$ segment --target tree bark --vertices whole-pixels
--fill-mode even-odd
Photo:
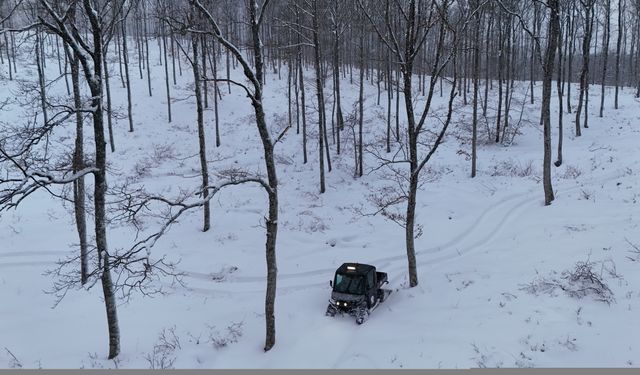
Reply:
[[[605,89],[607,73],[607,68],[609,51],[610,33],[611,4],[611,0],[605,0],[605,27],[603,31],[603,67],[602,71],[601,92],[601,97],[599,117],[602,118],[604,113],[605,93]]]
[[[167,38],[165,26],[163,22],[161,25],[162,40],[163,50],[164,63],[165,77],[166,97],[167,101],[167,108],[168,122],[170,123],[172,122],[171,99],[170,85],[169,66],[168,59],[167,42]]]
[[[192,65],[194,77],[194,85],[196,104],[198,134],[199,146],[199,155],[202,179],[202,191],[203,199],[207,198],[209,194],[208,188],[209,184],[209,179],[207,162],[206,149],[203,108],[202,99],[203,95],[201,91],[201,72],[199,64],[199,37],[195,35],[191,37],[192,49]],[[208,201],[204,205],[203,229],[204,233],[210,229],[210,205]]]
[[[625,0],[619,0],[618,9],[618,32],[616,48],[616,57],[615,80],[615,96],[614,107],[616,110],[619,109],[619,96],[620,74],[620,68],[621,50],[623,33]]]
[[[358,106],[359,110],[358,123],[358,176],[361,177],[363,176],[363,144],[364,100],[364,71],[365,67],[364,38],[364,27],[361,31],[360,40],[360,78],[359,93]]]
[[[112,115],[112,104],[110,84],[108,66],[107,59],[105,58],[103,59],[104,71],[104,77],[106,93],[107,103],[107,108],[106,108],[109,142],[111,152],[115,152],[115,144],[113,132]],[[108,46],[105,46],[105,57],[108,52]]]
[[[542,102],[542,115],[544,131],[543,185],[545,200],[545,205],[550,205],[554,198],[551,177],[551,113],[550,108],[552,89],[552,83],[555,59],[558,42],[559,26],[559,7],[558,0],[548,0],[548,5],[550,12],[549,17],[547,45],[543,70],[544,74]]]
[[[129,125],[129,132],[134,132],[132,109],[132,102],[131,87],[129,69],[129,64],[127,42],[127,34],[126,17],[122,22],[122,31],[123,43],[122,50],[124,62],[125,78],[125,83],[127,91],[127,110]]]
[[[472,132],[472,155],[471,176],[473,179],[476,175],[477,161],[477,136],[478,114],[478,100],[479,86],[480,64],[480,43],[481,21],[481,14],[477,12],[475,19],[475,29],[473,65],[473,109]]]
[[[586,100],[587,104],[588,104],[589,66],[590,47],[593,24],[593,8],[595,0],[587,0],[583,5],[585,14],[584,27],[584,34],[582,46],[582,58],[583,60],[580,78],[580,92],[579,97],[575,123],[576,127],[576,136],[581,136],[581,117],[583,108],[583,104]],[[585,116],[584,128],[588,128],[588,106],[584,104]]]
[[[88,253],[85,202],[85,184],[84,177],[81,177],[74,182],[74,213],[79,240],[80,254],[81,285],[85,285],[88,280]],[[81,111],[76,111],[75,115],[76,123],[76,131],[74,152],[73,159],[73,173],[84,169],[84,144],[83,117]],[[79,60],[68,48],[65,42],[65,51],[69,56],[69,60],[71,68],[71,72],[73,91],[73,99],[75,108],[79,110],[82,106],[79,77]]]
[[[320,193],[326,192],[325,181],[324,152],[325,111],[322,79],[321,64],[321,57],[319,37],[319,17],[318,0],[313,0],[313,33],[314,57],[316,80],[316,93],[318,104],[318,130],[319,152],[320,191]]]

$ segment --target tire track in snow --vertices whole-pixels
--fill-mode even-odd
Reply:
[[[60,255],[65,254],[63,251],[26,251],[22,252],[14,251],[8,252],[0,252],[0,269],[5,268],[22,267],[51,265],[56,263]],[[47,257],[55,257],[55,260],[46,260]],[[36,257],[36,260],[30,260]]]
[[[475,221],[457,236],[441,245],[430,247],[416,251],[416,256],[428,254],[438,254],[450,250],[439,256],[416,261],[419,266],[439,264],[477,251],[497,237],[506,226],[508,222],[518,217],[525,208],[534,207],[541,204],[541,200],[537,193],[537,189],[530,189],[523,192],[512,194],[486,209],[479,215]],[[332,275],[336,267],[278,275],[278,293],[288,293],[326,284],[326,280],[290,286],[284,286],[279,281],[320,276]],[[223,289],[204,287],[192,288],[194,292],[221,294],[234,294],[234,288],[244,284],[249,284],[257,282],[266,283],[266,276],[237,276],[224,281],[224,285],[230,287]],[[380,269],[398,271],[390,281],[395,283],[406,275],[401,270],[406,269],[406,253],[372,260]],[[583,188],[584,184],[595,184],[609,181],[614,178],[625,177],[624,169],[619,169],[605,176],[563,189],[557,188],[556,193],[569,193]],[[188,277],[192,275],[210,285],[211,282],[219,282],[212,279],[210,274],[182,271]],[[455,247],[475,235],[481,230],[481,239],[463,247]],[[237,292],[244,293],[263,293],[265,288],[257,289],[248,288]],[[497,222],[497,226],[493,226],[493,222]],[[451,249],[457,250],[452,254]],[[492,220],[496,215],[497,219]]]
[[[466,251],[461,254],[466,253],[491,241],[505,226],[507,222],[518,209],[528,203],[533,204],[539,200],[531,198],[532,190],[521,193],[512,194],[483,211],[474,222],[457,236],[441,245],[416,251],[416,256],[427,254],[439,253],[452,248],[474,235],[480,229],[487,234],[479,241],[465,247]],[[406,254],[375,259],[371,261],[381,269],[390,270],[399,270],[406,267]],[[324,268],[309,271],[278,275],[278,281],[329,275],[333,274],[336,268]],[[263,276],[238,276],[225,281],[225,285],[237,287],[241,284],[260,282],[264,283],[267,279]],[[289,292],[303,290],[309,287],[324,285],[325,281],[292,286],[278,286],[278,292]],[[436,258],[419,261],[419,265],[438,263],[461,256],[460,250],[453,253],[448,253]],[[209,282],[215,282],[209,274],[195,272],[183,271],[186,276]],[[233,288],[224,289],[195,287],[197,288],[186,287],[195,292],[206,293],[205,290],[209,290],[213,293],[229,294]],[[486,220],[493,215],[501,215],[497,227],[485,228],[493,220]],[[249,293],[264,292],[264,289],[257,290],[253,289],[247,290],[240,287],[239,293]],[[389,281],[397,281],[396,277]]]

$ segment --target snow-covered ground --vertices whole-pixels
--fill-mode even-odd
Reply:
[[[238,186],[222,191],[213,201],[211,231],[201,232],[202,211],[195,211],[180,220],[153,248],[153,257],[168,256],[185,275],[183,287],[162,280],[168,294],[151,298],[137,294],[119,306],[123,351],[116,361],[107,361],[107,329],[100,288],[71,290],[56,308],[50,290],[55,279],[43,274],[76,250],[77,237],[70,206],[42,191],[31,197],[16,210],[0,213],[0,367],[93,368],[171,366],[183,368],[458,368],[483,366],[598,367],[640,366],[640,256],[627,241],[640,245],[640,145],[640,103],[629,90],[622,91],[620,110],[613,110],[610,90],[604,119],[597,118],[597,90],[592,90],[590,125],[579,139],[573,136],[573,115],[565,116],[564,165],[552,170],[556,200],[545,208],[541,184],[542,132],[538,122],[538,105],[526,105],[521,133],[509,147],[484,142],[479,146],[478,177],[469,179],[468,143],[471,106],[460,108],[444,144],[436,154],[419,193],[418,220],[425,232],[416,242],[420,285],[408,288],[403,228],[382,217],[365,215],[375,211],[369,195],[393,183],[384,179],[382,169],[354,179],[351,130],[344,130],[342,155],[331,145],[333,171],[327,174],[327,193],[319,195],[316,122],[310,120],[309,164],[302,164],[302,139],[293,128],[276,148],[280,186],[280,220],[277,251],[279,276],[276,309],[277,344],[269,353],[263,353],[265,272],[263,219],[267,200],[259,186]],[[138,78],[135,55],[132,59],[135,132],[129,133],[125,116],[114,124],[116,152],[108,154],[111,186],[132,178],[137,185],[173,198],[183,189],[195,189],[200,181],[191,73],[187,68],[172,91],[174,122],[167,124],[163,69],[152,55],[153,97],[148,97],[146,81]],[[215,148],[212,103],[206,113],[208,157],[212,174],[232,167],[262,172],[262,154],[250,106],[240,89],[229,95],[223,85],[220,106],[222,146]],[[369,263],[388,273],[393,294],[359,327],[350,316],[330,318],[324,315],[334,270],[345,261]],[[273,134],[278,134],[286,124],[286,71],[281,80],[269,70],[264,100]],[[565,278],[582,261],[611,289],[613,301],[608,305],[589,294],[579,299],[568,292],[581,286]],[[366,141],[382,153],[382,145],[372,145],[385,134],[384,105],[376,106],[376,86],[366,86]],[[24,53],[17,80],[10,83],[3,65],[0,99],[20,97],[18,80],[32,81],[37,72],[32,58]],[[130,247],[136,233],[127,225],[109,227],[110,249]],[[111,65],[112,94],[119,115],[126,115],[126,91],[120,86],[117,63]],[[53,150],[66,153],[72,146],[72,124],[55,136]],[[29,121],[16,102],[0,113],[0,122]],[[350,109],[357,96],[357,85],[343,82],[345,108]],[[49,93],[66,94],[63,79],[49,87]],[[373,170],[379,162],[367,153],[364,172]],[[58,67],[52,58],[48,65],[48,77],[55,77]],[[158,228],[159,224],[151,219],[145,223],[147,232]],[[527,85],[517,82],[517,97],[521,98]],[[308,92],[312,93],[312,73],[307,71]],[[316,118],[311,100],[307,117]],[[558,137],[554,110],[554,144]],[[520,106],[513,107],[516,122]]]

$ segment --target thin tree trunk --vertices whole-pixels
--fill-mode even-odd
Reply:
[[[595,0],[587,0],[586,6],[583,6],[585,11],[585,29],[582,47],[583,63],[580,78],[580,91],[578,105],[576,112],[576,119],[575,123],[576,127],[576,136],[581,136],[580,124],[583,106],[583,102],[587,101],[584,106],[585,114],[585,120],[584,127],[588,128],[588,89],[589,83],[588,79],[589,75],[589,64],[590,46],[593,23],[593,5]]]
[[[297,57],[298,61],[299,81],[300,92],[301,106],[302,123],[303,153],[303,162],[305,165],[308,161],[307,144],[307,132],[306,109],[305,87],[304,78],[304,70],[302,66],[302,53],[300,48]]]
[[[213,45],[212,51],[211,55],[213,56],[213,62],[212,66],[213,74],[214,106],[214,115],[215,127],[216,147],[220,147],[221,143],[221,139],[219,123],[219,99],[218,95],[219,91],[217,80],[218,79],[217,70],[217,57],[215,51],[215,45]]]
[[[104,52],[106,57],[103,59],[104,71],[104,77],[105,85],[107,100],[107,106],[106,110],[107,118],[109,141],[111,152],[115,152],[115,144],[113,132],[112,117],[112,102],[109,75],[108,65],[106,56],[108,53],[108,45],[107,45]]]
[[[13,79],[12,67],[11,60],[12,62],[10,43],[8,35],[10,33],[4,33],[4,37],[6,49],[7,57],[7,64],[9,76],[9,80],[12,81]],[[67,86],[67,91],[69,91],[68,88],[68,83]],[[66,79],[66,74],[65,77]]]
[[[209,95],[208,91],[208,83],[207,68],[206,59],[208,51],[207,44],[206,35],[202,33],[201,38],[201,42],[202,48],[201,59],[202,69],[201,67],[202,75],[202,82],[201,82],[203,90],[203,100],[205,109],[209,108],[209,104],[208,99]]]
[[[324,128],[325,130],[324,121],[325,112],[324,105],[324,100],[321,67],[321,59],[319,37],[319,31],[318,18],[320,17],[317,2],[319,0],[313,0],[313,33],[315,73],[316,73],[316,92],[318,103],[318,126],[319,156],[320,188],[320,193],[324,193],[326,189],[325,184],[324,155]]]
[[[472,133],[472,155],[471,176],[473,179],[476,175],[477,161],[477,137],[478,115],[478,96],[479,86],[480,64],[480,43],[481,21],[481,14],[477,13],[475,19],[475,32],[473,66],[473,110]]]
[[[170,123],[172,122],[171,99],[170,85],[169,68],[167,46],[167,38],[165,26],[163,22],[161,25],[162,41],[164,61],[165,79],[166,93],[168,122]]]
[[[344,127],[344,121],[341,102],[340,79],[340,33],[336,24],[334,31],[333,66],[336,110],[337,136],[337,154],[339,155],[341,151],[340,138],[340,133]],[[339,0],[335,0],[336,12],[337,10],[337,5]]]
[[[495,142],[498,143],[500,142],[500,128],[502,116],[503,87],[504,63],[504,32],[502,26],[499,30],[498,45],[499,45],[498,68],[498,100],[496,122],[496,127]],[[531,69],[531,78],[533,75],[533,69]],[[501,16],[499,23],[503,20]]]
[[[610,33],[611,4],[611,0],[605,0],[605,28],[603,31],[603,67],[602,71],[601,94],[601,99],[599,117],[602,118],[604,111],[605,93],[605,89],[607,73],[607,68],[609,51]]]
[[[620,74],[620,65],[621,51],[623,31],[624,19],[624,14],[625,0],[619,0],[618,9],[618,34],[616,48],[616,57],[615,80],[615,98],[614,107],[616,110],[619,109],[619,96]]]
[[[102,35],[99,21],[90,1],[84,0],[85,12],[89,18],[92,26],[93,52],[93,79],[87,79],[92,97],[91,104],[94,109],[93,116],[96,167],[98,171],[94,173],[94,212],[96,245],[98,257],[102,262],[101,282],[103,291],[109,334],[109,360],[114,358],[120,353],[120,333],[117,312],[117,307],[109,260],[106,226],[106,195],[107,189],[106,166],[106,144],[104,133],[102,77],[103,56]]]
[[[46,96],[46,87],[44,71],[44,57],[42,53],[43,50],[42,45],[42,38],[40,34],[40,31],[36,31],[36,46],[35,44],[36,61],[38,76],[39,90],[41,106],[44,124],[48,124],[49,120],[47,107]]]
[[[196,103],[198,133],[199,145],[199,154],[202,179],[202,191],[203,199],[207,198],[209,194],[208,188],[209,182],[206,151],[203,109],[201,86],[201,71],[199,65],[199,45],[198,36],[191,36],[193,58],[192,63],[194,78],[194,84]],[[207,201],[204,206],[203,231],[205,232],[210,229],[210,203]]]
[[[358,103],[359,107],[358,126],[359,131],[358,134],[358,176],[361,177],[363,176],[363,128],[364,106],[364,66],[365,62],[364,43],[364,27],[361,31],[360,40],[360,75],[359,96]]]
[[[573,58],[575,51],[576,27],[576,16],[575,5],[571,10],[572,17],[571,18],[570,34],[569,36],[570,44],[568,62],[568,70],[567,75],[568,79],[567,92],[567,111],[570,115],[572,113],[571,98],[571,88],[573,80]],[[579,126],[577,126],[576,134],[580,134]]]
[[[149,38],[147,24],[147,19],[146,0],[142,0],[143,14],[144,39],[145,58],[147,71],[148,92],[150,97],[152,97],[151,71],[151,67],[149,61],[149,46],[148,42]]]
[[[558,99],[558,139],[557,158],[554,164],[557,167],[561,166],[563,162],[563,94],[564,90],[563,86],[565,70],[563,68],[563,53],[565,53],[562,48],[563,34],[562,28],[559,28],[558,33],[557,51],[558,51],[557,93]],[[567,24],[565,25],[564,32],[568,34],[569,21],[567,18]]]
[[[127,110],[129,125],[129,132],[134,132],[132,109],[131,83],[130,79],[129,68],[128,52],[127,43],[127,35],[126,18],[122,23],[122,30],[123,42],[122,51],[124,60],[125,80],[125,84],[127,91]]]
[[[551,154],[552,150],[551,139],[551,113],[550,108],[552,89],[552,83],[556,51],[558,45],[559,23],[559,9],[558,0],[548,0],[548,5],[550,9],[548,29],[547,48],[545,56],[543,89],[542,102],[542,110],[544,141],[543,176],[543,185],[545,200],[545,205],[550,205],[554,198],[551,177]]]
[[[84,177],[81,177],[74,181],[74,213],[79,240],[80,254],[81,285],[85,285],[88,280],[89,271],[88,268],[88,253],[85,202],[85,184]],[[76,111],[75,115],[76,121],[76,130],[75,145],[73,159],[73,172],[76,173],[84,168],[84,147],[83,117],[81,111]],[[69,58],[71,66],[71,73],[73,89],[73,98],[75,108],[81,108],[82,106],[79,77],[79,61],[76,56]],[[65,52],[71,56],[71,53],[65,45]]]
[[[121,31],[123,29],[115,29],[114,33],[116,37],[116,43],[118,55],[119,74],[122,88],[125,88],[125,79],[123,71],[123,63],[121,45],[120,39]],[[126,22],[126,19],[121,22]]]
[[[391,53],[392,52],[388,51],[387,62],[387,70],[386,74],[387,78],[387,116],[386,145],[386,151],[387,153],[391,152],[391,116],[392,100],[393,86],[393,82],[391,74]]]
[[[171,47],[172,64],[172,68],[173,84],[176,85],[177,83],[176,71],[176,67],[175,60],[176,62],[175,45],[175,35],[173,31],[173,29],[172,28],[170,33]]]

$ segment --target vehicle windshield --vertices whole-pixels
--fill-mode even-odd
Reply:
[[[359,295],[364,294],[364,284],[365,278],[361,275],[354,275],[336,274],[335,282],[334,284],[334,292],[353,294]]]

